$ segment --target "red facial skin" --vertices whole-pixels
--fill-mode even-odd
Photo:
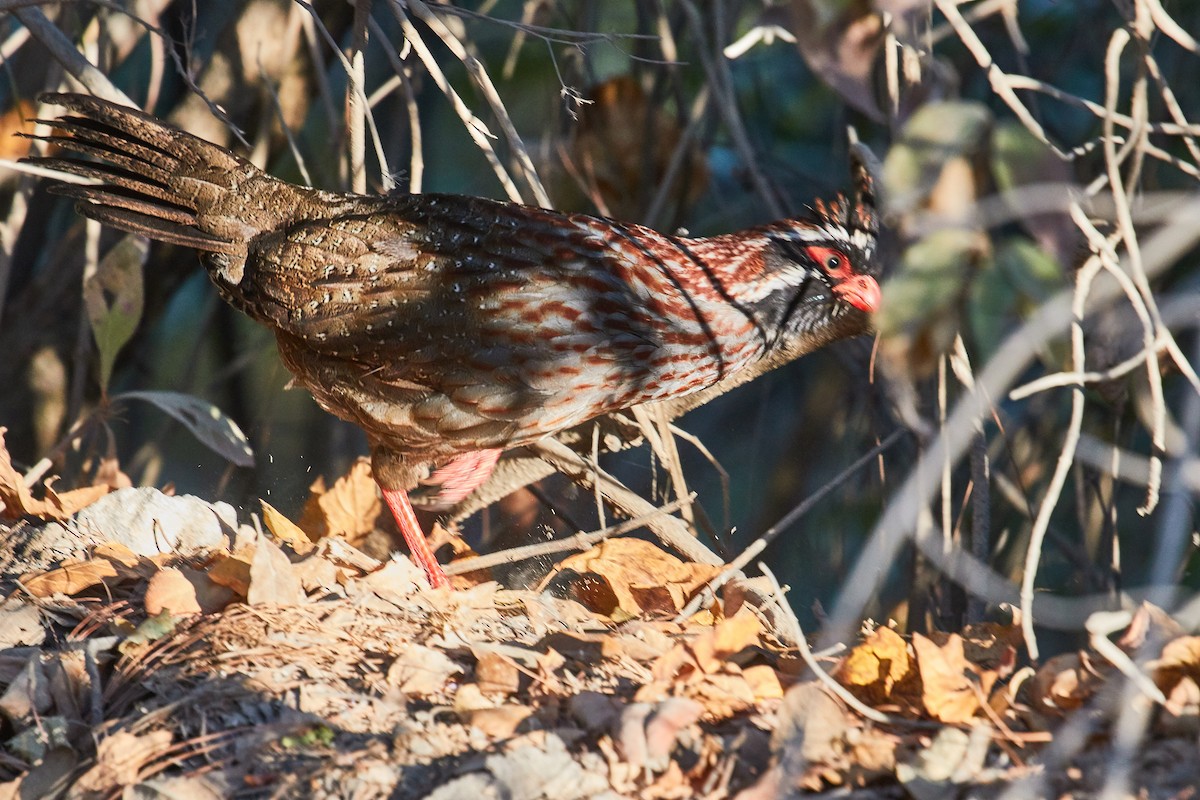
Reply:
[[[866,313],[873,313],[878,310],[881,299],[881,291],[878,283],[874,277],[855,273],[851,260],[839,249],[820,246],[812,246],[805,249],[815,262],[820,264],[833,283],[832,290],[841,300]]]

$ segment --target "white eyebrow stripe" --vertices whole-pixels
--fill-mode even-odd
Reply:
[[[741,299],[751,302],[759,302],[780,289],[799,287],[811,277],[811,271],[800,265],[793,265],[773,273],[769,278],[754,284],[752,291],[748,291]]]

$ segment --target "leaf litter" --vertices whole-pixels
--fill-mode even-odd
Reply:
[[[330,488],[318,484],[298,524],[264,503],[265,532],[241,525],[217,545],[172,552],[117,540],[114,521],[89,525],[87,548],[61,552],[58,561],[6,559],[0,614],[0,797],[230,796],[255,797],[763,798],[832,791],[867,797],[997,796],[1007,788],[1037,786],[1035,794],[1090,798],[1103,787],[1105,747],[1082,747],[1066,759],[1045,760],[1056,731],[1074,714],[1111,708],[1121,692],[1121,673],[1099,652],[1084,649],[1023,667],[1020,632],[1014,625],[983,624],[957,632],[903,635],[891,626],[866,623],[857,645],[823,660],[824,671],[855,701],[885,714],[886,723],[868,721],[811,674],[773,628],[773,617],[726,590],[682,622],[674,618],[722,570],[681,561],[645,540],[612,539],[558,563],[537,590],[503,589],[482,571],[454,577],[457,591],[429,590],[422,572],[402,556],[374,557],[357,548],[378,534],[379,502],[364,491],[371,475],[359,464]],[[1114,645],[1137,659],[1164,699],[1139,760],[1139,784],[1162,787],[1161,796],[1187,796],[1200,779],[1193,753],[1200,726],[1200,637],[1189,635],[1148,604],[1135,612]],[[13,523],[29,540],[63,519],[57,506],[27,501],[34,493],[12,469],[0,473],[0,492]]]

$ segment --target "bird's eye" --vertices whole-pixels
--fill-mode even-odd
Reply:
[[[841,257],[837,255],[830,255],[825,262],[826,269],[832,271],[838,269],[842,263]]]

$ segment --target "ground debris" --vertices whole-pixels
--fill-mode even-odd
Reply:
[[[674,619],[712,570],[694,571],[660,551],[653,562],[670,586],[655,593],[643,568],[621,564],[648,545],[603,546],[576,559],[546,582],[562,593],[505,589],[481,575],[451,591],[430,589],[407,558],[369,556],[339,537],[317,536],[274,519],[286,536],[241,535],[208,552],[140,554],[115,541],[97,541],[59,561],[1,577],[16,589],[0,602],[0,621],[7,620],[0,650],[0,796],[178,796],[448,798],[767,798],[833,790],[864,797],[954,798],[969,786],[976,796],[993,796],[1015,783],[1039,793],[1088,798],[1104,787],[1088,769],[1104,769],[1106,721],[1096,723],[1093,745],[1041,765],[1043,747],[1072,713],[1116,714],[1121,672],[1096,651],[1050,657],[1037,669],[1019,666],[1020,639],[1013,626],[983,625],[959,632],[904,635],[890,627],[867,625],[859,643],[823,667],[844,697],[803,669],[795,651],[783,648],[768,616],[739,601],[730,609],[719,596],[689,619]],[[1115,644],[1138,658],[1163,701],[1131,775],[1180,789],[1200,782],[1194,759],[1183,757],[1200,727],[1200,645],[1149,606],[1138,612]],[[887,714],[885,722],[867,720],[854,704]]]

